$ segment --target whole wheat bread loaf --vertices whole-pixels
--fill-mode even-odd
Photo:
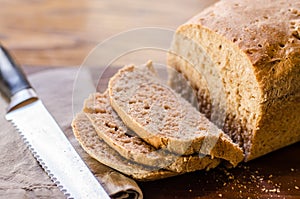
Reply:
[[[114,111],[110,105],[108,94],[106,91],[104,94],[96,93],[90,95],[88,99],[85,100],[84,107],[84,111],[92,124],[98,135],[112,148],[125,158],[141,164],[162,168],[173,171],[178,173],[182,173],[205,169],[215,168],[220,163],[220,159],[216,158],[212,159],[208,156],[198,154],[187,156],[180,156],[169,152],[165,150],[158,150],[144,141],[132,131],[128,129],[122,121]]]
[[[189,81],[198,97],[200,111],[204,113],[216,123],[237,143],[244,148],[247,161],[293,143],[300,141],[300,4],[299,0],[279,0],[275,1],[269,0],[262,1],[256,0],[222,0],[199,14],[177,29],[171,48],[172,53],[169,55],[168,64],[176,69]],[[180,84],[177,74],[170,80],[173,87]],[[211,118],[213,113],[224,113],[223,117]]]
[[[200,153],[227,160],[233,165],[236,165],[243,160],[243,152],[237,145],[233,143],[231,139],[213,124],[189,103],[181,97],[170,88],[162,83],[156,75],[151,63],[146,66],[127,66],[117,72],[109,81],[109,93],[111,105],[118,114],[124,123],[144,140],[153,146],[158,149],[165,149],[174,153],[187,155]]]
[[[98,161],[133,178],[137,180],[141,180],[143,181],[160,179],[176,175],[178,175],[178,173],[162,169],[155,167],[151,167],[138,164],[128,160],[121,156],[101,139],[97,134],[88,118],[86,116],[84,112],[77,114],[72,123],[72,127],[74,134],[76,138],[79,142],[84,150],[92,157]]]

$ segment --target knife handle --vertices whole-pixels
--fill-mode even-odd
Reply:
[[[20,67],[14,60],[8,51],[0,44],[0,91],[8,98],[10,98],[18,92],[24,89],[28,89],[32,87],[31,86],[21,68]]]
[[[33,99],[37,99],[37,96],[35,92],[32,88],[24,73],[20,67],[14,60],[8,51],[0,44],[0,90],[3,95],[9,99],[10,99],[10,103],[7,109],[8,112],[12,110],[17,106],[28,100]]]

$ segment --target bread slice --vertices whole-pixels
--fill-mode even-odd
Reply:
[[[178,28],[174,37],[168,62],[169,65],[175,68],[185,76],[190,82],[198,96],[200,111],[205,112],[210,118],[212,112],[219,113],[224,113],[224,118],[211,118],[214,123],[222,124],[221,128],[237,143],[245,149],[246,161],[253,159],[290,144],[300,141],[300,45],[300,5],[298,0],[279,0],[275,1],[267,0],[263,2],[256,0],[247,0],[243,1],[233,0],[219,2],[200,13]],[[177,78],[173,78],[174,85],[179,84]]]
[[[72,123],[73,132],[76,138],[79,142],[84,150],[92,157],[101,163],[121,172],[137,180],[147,181],[148,180],[155,180],[173,176],[178,175],[178,173],[162,169],[155,167],[149,167],[135,163],[126,159],[121,156],[114,150],[110,147],[100,138],[98,136],[93,127],[91,123],[83,112],[77,114]]]
[[[220,163],[220,159],[216,158],[212,159],[208,156],[197,154],[189,156],[182,156],[175,154],[173,154],[165,150],[155,148],[144,141],[132,131],[128,129],[122,121],[114,111],[110,105],[109,97],[107,91],[104,94],[96,93],[90,95],[88,99],[85,100],[84,107],[84,111],[90,120],[99,136],[112,148],[125,158],[141,164],[167,169],[178,173],[182,173],[205,169],[207,170],[215,167]]]
[[[151,63],[146,66],[137,67],[135,66],[127,66],[120,70],[113,76],[109,82],[109,93],[111,105],[126,125],[136,133],[144,140],[156,148],[161,148],[182,155],[190,155],[196,153],[200,153],[227,160],[233,165],[236,165],[243,160],[243,152],[232,140],[213,124],[189,103],[161,82],[156,76]]]

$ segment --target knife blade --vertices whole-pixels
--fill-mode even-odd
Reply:
[[[0,90],[3,95],[10,99],[10,103],[7,109],[6,119],[12,123],[21,135],[24,141],[42,167],[51,179],[66,196],[67,198],[84,199],[92,199],[97,198],[106,199],[110,198],[101,185],[77,153],[64,134],[54,119],[44,106],[42,102],[38,97],[20,67],[13,59],[9,52],[0,44]]]

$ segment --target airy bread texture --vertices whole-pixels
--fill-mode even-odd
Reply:
[[[108,93],[106,92],[103,94],[97,93],[91,94],[89,98],[85,100],[84,111],[89,119],[100,138],[101,138],[112,148],[117,151],[120,155],[129,160],[131,160],[137,163],[173,171],[179,173],[184,173],[198,170],[214,168],[220,163],[220,159],[216,158],[212,159],[208,156],[197,154],[190,156],[180,156],[169,152],[165,150],[158,150],[144,141],[132,131],[128,129],[122,121],[114,111],[110,105]]]
[[[189,103],[167,86],[162,83],[156,75],[151,63],[146,66],[127,66],[120,70],[111,79],[109,83],[109,93],[111,105],[126,125],[142,138],[142,139],[158,149],[165,149],[171,152],[183,155],[189,155],[201,153],[213,157],[224,159],[230,162],[234,166],[243,160],[243,152],[237,145],[233,143],[231,139],[213,124],[203,115],[198,111]]]
[[[76,138],[79,142],[84,150],[92,157],[101,163],[132,177],[137,180],[147,181],[148,180],[155,180],[173,176],[178,175],[178,173],[162,169],[155,167],[149,167],[135,163],[121,156],[101,139],[97,134],[88,118],[86,117],[85,113],[78,113],[74,119],[72,123],[72,127],[74,134]]]
[[[275,1],[267,0],[263,1],[255,0],[223,0],[208,8],[178,28],[171,49],[168,64],[178,70],[190,83],[198,97],[200,111],[204,113],[221,128],[237,143],[244,148],[246,161],[253,159],[290,144],[300,141],[300,4],[299,0],[279,0]],[[178,78],[174,73],[170,83],[175,87],[179,84]],[[224,113],[222,117],[212,117],[215,112]]]

